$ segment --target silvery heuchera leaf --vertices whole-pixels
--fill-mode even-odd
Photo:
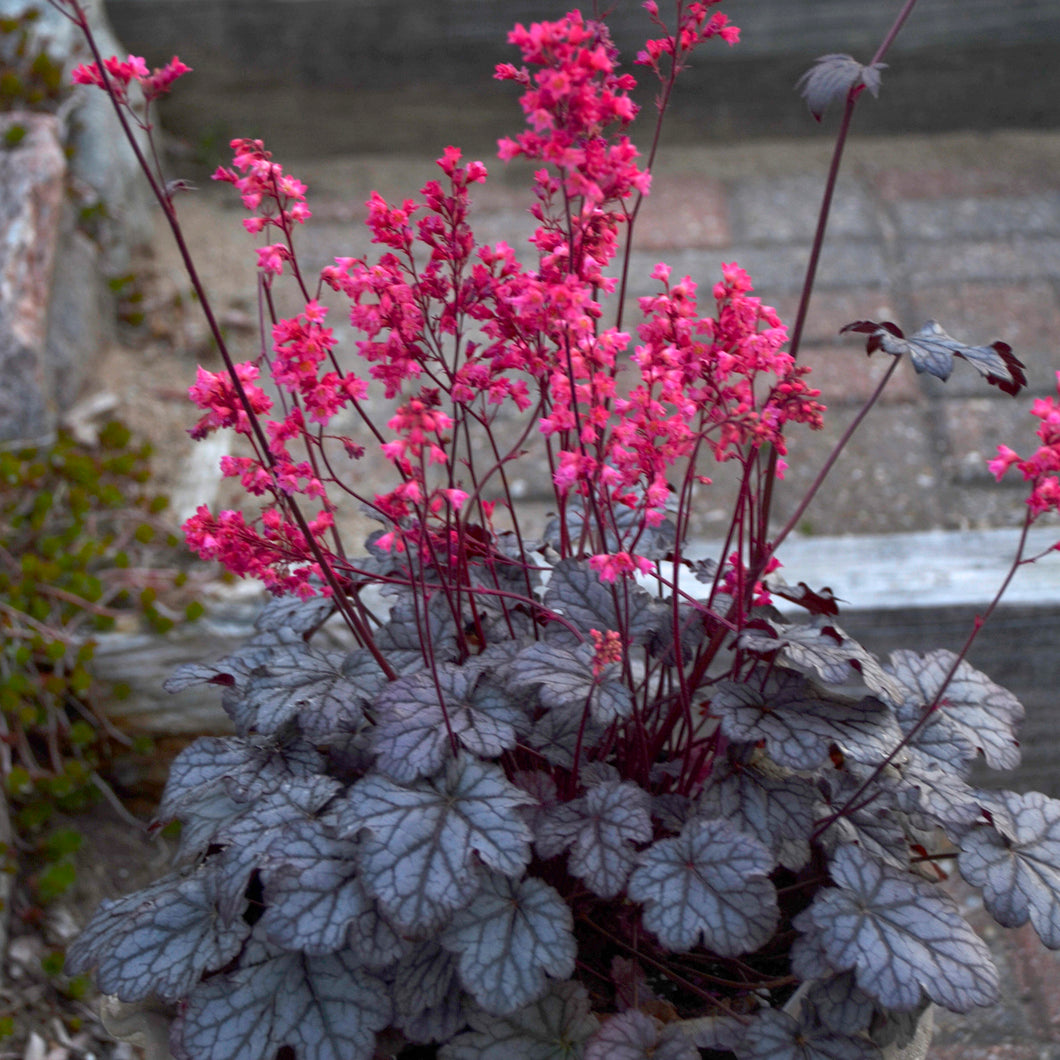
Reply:
[[[440,592],[431,595],[424,614],[422,600],[414,599],[411,591],[404,591],[391,609],[388,619],[376,636],[377,646],[388,653],[392,651],[414,651],[422,662],[425,647],[429,644],[431,657],[436,661],[456,661],[459,655],[456,631],[456,622],[445,594]]]
[[[677,1024],[664,1025],[661,1021],[635,1009],[609,1017],[586,1044],[583,1060],[699,1060],[700,1052]]]
[[[187,815],[199,803],[219,792],[238,803],[248,802],[279,787],[284,780],[319,771],[323,761],[315,749],[301,740],[286,745],[270,740],[253,740],[237,737],[200,737],[176,756],[171,765],[164,793],[157,812],[157,819],[163,821]]]
[[[591,1012],[588,995],[581,983],[567,981],[550,984],[548,992],[536,1002],[508,1016],[496,1016],[488,1013],[472,1011],[468,1019],[472,1030],[458,1036],[440,1050],[440,1060],[577,1060],[583,1056],[584,1044],[597,1028],[598,1022]]]
[[[914,747],[907,750],[902,762],[896,766],[898,805],[907,813],[926,816],[934,824],[942,827],[951,835],[962,832],[982,817],[981,797],[976,790],[969,786],[958,772]]]
[[[1029,919],[1044,944],[1052,949],[1060,949],[1060,801],[1036,792],[1021,794],[1006,791],[995,793],[1009,811],[1015,834],[1009,840],[990,827],[975,828],[962,841],[958,864],[964,880],[982,889],[984,905],[994,918],[1004,927],[1019,927]]]
[[[392,995],[395,1012],[395,1022],[410,1041],[421,1043],[448,1040],[467,1023],[467,1014],[463,1000],[464,995],[458,980],[455,957],[434,941],[428,941],[416,947],[392,969]]]
[[[832,821],[821,837],[822,844],[829,853],[847,844],[857,844],[873,857],[900,869],[907,869],[911,860],[904,819],[897,805],[897,789],[890,774],[877,778],[867,791],[861,791],[863,778],[848,772],[835,771],[817,779],[819,795],[830,814],[842,811],[842,816]]]
[[[994,1002],[998,996],[998,975],[987,948],[961,916],[955,902],[935,885],[874,861],[859,847],[843,846],[833,856],[829,871],[836,886],[819,891],[810,906],[795,917],[792,924],[816,946],[820,946],[835,972],[853,970],[859,987],[884,1007],[908,1011],[921,1003],[923,995],[957,1013]]]
[[[630,899],[644,904],[643,923],[668,948],[681,953],[701,943],[722,956],[733,956],[753,951],[769,939],[778,921],[777,895],[767,874],[773,869],[773,856],[756,838],[737,830],[725,820],[692,819],[677,837],[660,840],[642,852],[626,889]]]
[[[176,667],[170,676],[163,683],[163,687],[167,692],[176,693],[199,684],[214,684],[224,688],[240,689],[252,673],[268,656],[273,647],[280,642],[279,637],[266,635],[249,641],[232,654],[210,664],[189,663]]]
[[[402,785],[382,775],[368,775],[352,787],[346,803],[345,833],[352,835],[365,828],[369,834],[362,844],[360,859],[366,885],[397,925],[412,929],[438,928],[455,910],[467,904],[480,887],[476,861],[511,877],[521,873],[530,859],[530,829],[517,811],[532,802],[531,797],[510,783],[499,767],[462,756],[450,761],[442,775]]]
[[[608,526],[605,530],[605,551],[612,552],[627,550],[635,540],[637,553],[649,559],[662,559],[671,552],[676,541],[676,526],[672,520],[666,519],[657,526],[646,526],[641,509],[637,507],[617,506],[611,512],[615,527]],[[568,540],[578,540],[582,537],[586,516],[584,505],[577,503],[569,506],[564,518]],[[547,522],[543,535],[543,542],[557,552],[562,550],[562,527],[558,517],[553,517]],[[590,517],[594,534],[599,529],[595,518]]]
[[[274,648],[266,660],[250,677],[234,718],[241,730],[273,734],[293,719],[322,712],[332,719],[346,719],[346,727],[356,725],[361,717],[362,684],[346,676],[343,670],[345,656],[337,652],[321,653],[300,642]]]
[[[908,339],[893,322],[855,321],[843,327],[841,333],[850,331],[870,335],[865,345],[869,356],[878,349],[895,357],[908,355],[918,373],[926,372],[944,381],[951,375],[955,356],[966,360],[992,385],[1013,396],[1027,385],[1024,366],[1012,353],[1011,347],[1000,340],[988,346],[967,346],[949,336],[935,320],[930,320]]]
[[[485,1011],[506,1016],[543,996],[549,977],[562,980],[573,974],[577,949],[572,932],[573,918],[569,907],[555,889],[533,876],[515,880],[493,873],[487,875],[470,905],[457,911],[439,938],[443,947],[458,955],[458,968],[462,985]]]
[[[96,980],[100,990],[128,1002],[142,1000],[153,995],[172,1002],[187,994],[204,972],[225,966],[239,951],[251,930],[242,919],[223,924],[216,915],[217,875],[208,865],[189,875],[171,874],[142,890],[117,900],[103,900],[85,929],[67,951],[66,968],[71,974],[97,967]]]
[[[336,611],[335,601],[330,597],[318,595],[305,600],[295,595],[270,596],[256,619],[254,625],[256,630],[263,632],[277,632],[288,631],[307,639]]]
[[[1017,698],[962,660],[946,688],[934,717],[911,739],[913,745],[952,769],[955,761],[970,762],[979,752],[992,769],[1013,769],[1019,764],[1020,754],[1016,731],[1025,713]],[[921,720],[925,707],[934,701],[957,656],[948,650],[940,649],[922,655],[908,650],[892,651],[888,668],[905,687],[905,694],[898,704],[896,712],[903,731],[907,733]]]
[[[517,688],[537,687],[542,705],[551,710],[562,709],[581,711],[587,706],[594,721],[603,726],[628,715],[632,712],[632,696],[628,688],[617,679],[617,664],[608,664],[598,680],[593,677],[593,647],[584,642],[570,648],[547,642],[535,642],[523,648],[512,659],[507,672],[510,681]]]
[[[826,759],[833,744],[852,760],[874,765],[884,762],[902,740],[902,734],[891,712],[877,699],[868,696],[857,701],[832,699],[817,692],[801,674],[782,670],[771,675],[763,689],[753,684],[722,681],[717,686],[710,705],[710,713],[719,718],[723,733],[731,741],[753,743],[765,741],[766,754],[778,764],[796,770],[813,770]]]
[[[819,621],[813,624],[788,625],[778,622],[770,623],[774,635],[760,630],[748,630],[739,637],[739,647],[761,654],[777,653],[777,658],[790,668],[802,673],[824,689],[830,697],[847,698],[859,701],[867,695],[874,695],[888,703],[899,703],[906,694],[902,684],[884,670],[877,658],[833,624]]]
[[[603,583],[586,560],[563,559],[553,566],[544,598],[545,606],[563,615],[588,637],[590,630],[607,631],[623,631],[631,643],[646,643],[653,633],[659,616],[648,606],[653,598],[647,591],[631,584],[616,586]],[[616,599],[623,600],[623,613],[619,613]],[[557,638],[564,635],[557,631]]]
[[[485,680],[480,667],[441,663],[432,672],[420,671],[400,677],[385,686],[372,705],[376,723],[374,738],[378,768],[397,780],[405,781],[435,772],[452,753],[451,736],[462,747],[482,757],[496,757],[516,744],[517,727],[524,728],[528,719],[517,698]]]
[[[710,785],[701,793],[696,805],[697,815],[704,817],[729,820],[737,830],[752,835],[773,853],[776,860],[793,871],[802,867],[810,857],[809,836],[813,830],[816,793],[809,781],[795,776],[781,777],[771,776],[750,765],[742,765],[724,772],[719,769],[711,777]]]
[[[226,1060],[255,1060],[275,1056],[281,1046],[288,1046],[299,1060],[373,1060],[376,1033],[391,1023],[391,1005],[386,984],[365,969],[357,956],[348,949],[319,957],[287,952],[253,939],[236,967],[208,979],[191,992],[175,1026],[172,1040],[178,1060],[200,1060],[222,1057]]]
[[[631,844],[648,842],[652,836],[649,795],[633,782],[608,781],[590,788],[584,796],[560,805],[540,818],[535,829],[535,845],[542,857],[554,856],[567,846],[572,847],[567,867],[572,874],[585,881],[593,892],[603,898],[614,898],[622,889],[636,860],[636,853]]]
[[[583,760],[585,752],[597,745],[605,731],[603,727],[584,717],[584,709],[567,707],[548,710],[535,722],[526,740],[527,745],[539,752],[550,763],[566,769],[573,768],[576,749],[580,743]]]
[[[271,941],[289,950],[299,950],[313,954],[333,952],[346,946],[352,923],[365,915],[375,914],[373,903],[357,876],[355,840],[336,838],[325,821],[311,817],[292,820],[277,832],[261,862],[261,874],[264,885],[265,909],[260,921],[261,929]]]
[[[880,1050],[866,1038],[846,1035],[818,1025],[807,1025],[785,1012],[773,1009],[758,1011],[734,1051],[739,1060],[881,1060]]]
[[[811,1006],[821,1023],[827,1028],[844,1034],[855,1035],[868,1029],[873,1018],[875,1007],[874,1001],[857,986],[855,977],[852,972],[846,972],[807,983],[806,1004]]]
[[[258,869],[270,846],[284,827],[290,823],[316,814],[340,792],[342,786],[335,780],[322,774],[285,781],[279,788],[255,801],[239,816],[227,822],[215,832],[212,842],[224,848],[215,857],[219,881],[218,909],[223,918],[234,918],[242,912],[246,889],[254,872]]]
[[[868,89],[874,97],[878,96],[881,80],[881,72],[888,64],[878,63],[865,66],[847,54],[829,54],[817,58],[813,67],[801,76],[796,86],[816,120],[820,121],[825,111],[832,102],[844,99],[852,88],[861,85]]]

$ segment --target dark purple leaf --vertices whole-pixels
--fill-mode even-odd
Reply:
[[[562,980],[573,974],[577,947],[572,933],[573,919],[570,908],[554,888],[534,877],[513,880],[490,873],[469,905],[455,913],[449,926],[440,935],[441,946],[457,954],[461,983],[483,1009],[497,1015],[509,1015],[544,995],[549,977]]]
[[[697,804],[697,815],[727,819],[739,831],[751,834],[773,853],[775,859],[789,869],[796,870],[802,867],[811,856],[808,839],[814,825],[815,793],[809,781],[795,776],[771,776],[749,765],[742,765],[724,774],[719,771],[712,776],[710,785],[704,790]]]
[[[356,922],[379,916],[357,875],[355,840],[334,838],[326,823],[316,818],[302,818],[285,825],[273,840],[260,866],[265,890],[265,909],[259,924],[269,939],[286,949],[318,954],[333,952],[353,943],[351,930]],[[389,963],[371,954],[361,938],[354,947],[368,965]],[[388,958],[396,947],[392,946],[383,956]],[[368,938],[374,935],[369,924]]]
[[[249,680],[235,720],[240,729],[273,734],[294,718],[306,718],[308,728],[314,729],[313,714],[320,713],[337,722],[341,719],[343,729],[355,728],[361,720],[363,683],[346,676],[343,670],[344,655],[334,652],[323,654],[300,642],[275,648]]]
[[[238,803],[248,802],[279,787],[285,780],[321,770],[321,757],[304,742],[285,746],[270,740],[255,741],[237,737],[201,737],[179,753],[173,761],[157,816],[163,821],[193,813],[196,805],[219,792]]]
[[[243,905],[245,892],[253,874],[260,866],[269,848],[287,825],[315,814],[337,795],[341,789],[339,782],[329,777],[317,774],[284,782],[279,788],[255,801],[240,816],[229,821],[216,831],[212,842],[224,848],[216,857],[221,894],[217,905],[222,916],[231,918],[239,915]]]
[[[377,721],[374,738],[378,767],[396,780],[405,781],[437,771],[452,752],[452,736],[460,746],[484,758],[496,757],[516,744],[517,728],[526,728],[526,714],[516,697],[485,681],[480,668],[442,663],[431,673],[419,671],[389,682],[371,706]]]
[[[816,120],[820,121],[824,112],[833,102],[844,99],[853,88],[864,85],[874,97],[878,95],[881,82],[881,72],[887,65],[879,62],[866,67],[847,54],[830,54],[817,58],[813,67],[801,76],[796,85]]]
[[[775,889],[767,877],[773,866],[772,855],[756,838],[738,831],[727,821],[693,818],[677,837],[660,840],[640,854],[639,865],[630,877],[627,890],[630,898],[644,905],[643,924],[668,948],[681,953],[701,943],[721,955],[732,956],[753,951],[771,937],[778,915]]]
[[[955,902],[931,883],[878,863],[857,846],[843,846],[834,854],[829,871],[836,886],[818,892],[811,905],[793,920],[795,927],[809,938],[811,946],[819,947],[835,972],[853,970],[859,987],[887,1009],[910,1010],[920,1005],[923,995],[953,1011],[965,1012],[975,1006],[991,1004],[998,998],[998,975],[987,948],[961,916]]]

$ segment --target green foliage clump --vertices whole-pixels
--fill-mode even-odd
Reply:
[[[73,857],[81,840],[74,831],[53,828],[57,817],[78,812],[95,802],[104,786],[99,772],[118,743],[146,750],[107,722],[100,708],[104,696],[117,699],[129,690],[104,684],[93,671],[94,636],[117,628],[148,629],[162,633],[202,610],[195,603],[182,608],[179,590],[187,575],[173,567],[173,549],[179,541],[164,521],[167,499],[150,493],[150,446],[134,443],[126,426],[114,421],[103,427],[96,446],[84,446],[64,432],[50,446],[0,452],[0,773],[16,831],[32,854],[25,863],[34,900],[45,905],[73,883]]]
[[[56,111],[67,91],[63,81],[62,63],[51,57],[34,39],[33,28],[40,16],[39,10],[31,8],[15,16],[0,17],[0,113],[18,109],[48,112]],[[6,146],[15,146],[8,138]]]

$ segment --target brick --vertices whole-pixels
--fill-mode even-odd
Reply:
[[[893,211],[899,232],[908,238],[941,240],[955,238],[999,238],[1014,232],[1056,233],[1060,228],[1060,192],[1051,191],[1027,196],[963,197],[939,199],[911,199],[894,203]]]
[[[1060,302],[1052,285],[1043,279],[1023,284],[968,282],[945,287],[936,286],[912,291],[910,301],[915,315],[909,324],[918,328],[926,319],[937,319],[948,332],[960,340],[972,344],[988,344],[999,338],[1007,342],[1026,366],[1030,389],[1037,391],[1053,391],[1056,384],[1056,371],[1060,369]],[[982,382],[975,372],[956,371],[943,389],[948,396],[983,394]]]
[[[1039,421],[1028,414],[1026,401],[1016,402],[1004,395],[974,398],[954,398],[941,402],[937,419],[946,447],[942,465],[950,481],[962,484],[979,482],[994,484],[994,478],[985,465],[996,455],[999,443],[1007,445],[1028,456],[1040,444],[1034,433]],[[1012,481],[1019,481],[1018,471],[1011,471]]]
[[[872,179],[878,194],[886,201],[998,195],[1027,195],[1057,187],[1057,182],[1037,172],[1014,173],[990,169],[962,168],[948,169],[923,169],[885,168],[875,171]]]
[[[812,367],[809,383],[822,391],[821,400],[830,406],[841,404],[864,404],[892,363],[889,355],[877,353],[870,357],[865,356],[863,343],[848,342],[844,347],[816,345],[803,346],[799,354],[799,361]],[[907,403],[912,404],[924,400],[911,364],[903,359],[881,394],[880,401],[885,404]]]
[[[839,336],[840,327],[859,319],[894,320],[899,316],[894,300],[885,286],[878,286],[841,289],[824,288],[813,291],[801,343],[842,348],[864,348],[864,339],[857,336]],[[790,331],[794,326],[799,300],[798,292],[781,293],[772,303]]]
[[[939,243],[925,242],[904,245],[901,252],[904,277],[912,288],[956,281],[986,281],[1004,277],[1007,281],[1020,280],[1032,281],[1046,277],[1060,277],[1060,237],[1020,235],[1010,239],[965,241]]]
[[[634,238],[635,246],[644,251],[686,247],[725,248],[731,241],[728,199],[724,185],[720,181],[689,175],[681,174],[659,177],[655,182],[651,193],[644,202],[636,222]]]
[[[824,181],[817,175],[799,175],[745,179],[734,185],[731,195],[734,234],[737,241],[780,243],[812,241],[816,230],[824,185]],[[875,238],[879,233],[871,200],[860,186],[850,181],[841,181],[834,194],[827,230],[832,238]]]

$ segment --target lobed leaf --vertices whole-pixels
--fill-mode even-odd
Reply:
[[[928,320],[921,329],[907,338],[896,325],[888,321],[880,323],[863,319],[842,327],[841,333],[850,331],[867,334],[866,350],[870,355],[878,349],[895,357],[908,355],[918,373],[927,373],[945,381],[951,375],[955,356],[967,361],[991,384],[1014,397],[1027,385],[1024,366],[1012,353],[1011,347],[1000,340],[988,346],[968,346],[954,339],[934,320]]]
[[[1024,715],[1024,709],[1015,696],[962,660],[957,666],[933,717],[911,740],[912,745],[952,770],[972,761],[978,754],[982,754],[988,766],[995,769],[1014,769],[1020,762],[1020,753],[1016,730]],[[888,669],[904,685],[905,693],[896,706],[897,720],[906,734],[921,721],[925,708],[934,701],[957,656],[946,650],[940,649],[921,655],[907,649],[891,653]]]
[[[218,883],[216,873],[208,866],[191,875],[169,875],[138,892],[115,901],[103,900],[87,926],[67,951],[66,970],[73,975],[97,967],[96,982],[103,993],[116,995],[124,1001],[139,1001],[154,995],[171,1002],[185,996],[206,971],[224,967],[239,951],[251,930],[242,919],[226,922],[217,917]]]
[[[237,966],[207,980],[192,991],[173,1030],[179,1060],[256,1060],[274,1056],[283,1045],[292,1049],[299,1060],[373,1060],[376,1033],[391,1023],[392,1011],[386,983],[365,970],[359,958],[348,949],[319,957],[285,952],[254,939]]]
[[[621,631],[627,643],[646,643],[656,631],[660,616],[650,608],[652,597],[647,591],[633,584],[605,585],[586,560],[562,559],[553,567],[544,599],[545,607],[561,614],[575,625],[587,639],[592,628],[602,632],[610,630]]]
[[[235,803],[246,803],[275,790],[287,779],[320,771],[323,759],[304,740],[285,744],[270,740],[254,740],[238,737],[200,737],[176,756],[172,762],[163,796],[156,817],[164,821],[193,814],[196,805],[219,793]]]
[[[291,820],[273,839],[261,864],[261,874],[264,885],[265,909],[260,919],[261,928],[271,941],[289,950],[301,950],[312,955],[333,952],[347,945],[353,924],[363,918],[378,915],[357,874],[356,841],[335,837],[325,822],[314,817]],[[365,948],[363,938],[357,948],[369,966],[375,962]]]
[[[668,948],[681,953],[701,943],[720,955],[731,956],[751,952],[767,941],[776,926],[778,915],[776,893],[767,876],[774,864],[771,854],[757,839],[736,830],[728,821],[693,818],[677,837],[660,840],[640,854],[639,863],[630,878],[627,889],[630,898],[644,905],[643,923]]]
[[[958,864],[964,880],[982,889],[985,908],[1004,927],[1019,927],[1029,919],[1044,944],[1052,949],[1060,949],[1060,801],[1036,792],[1023,794],[1005,791],[994,793],[1008,811],[1012,833],[1010,838],[986,826],[973,829],[962,841]]]
[[[881,1060],[881,1053],[873,1043],[863,1037],[846,1035],[822,1026],[804,1023],[784,1011],[773,1009],[759,1011],[747,1028],[735,1051],[739,1060]]]
[[[547,993],[537,1001],[507,1016],[496,1016],[482,1012],[472,1012],[468,1018],[472,1030],[458,1036],[439,1051],[440,1060],[577,1060],[583,1056],[584,1045],[597,1028],[598,1020],[591,1014],[588,993],[580,983],[567,981],[551,984]]]
[[[469,905],[457,912],[440,937],[443,947],[458,954],[458,967],[462,984],[484,1010],[499,1015],[508,1015],[541,997],[547,988],[547,977],[563,979],[573,974],[577,947],[572,933],[573,919],[570,908],[554,888],[532,876],[517,881],[490,873]]]
[[[467,904],[480,887],[476,861],[506,875],[520,875],[530,858],[530,829],[516,811],[534,800],[511,783],[497,766],[460,756],[449,763],[443,775],[402,785],[382,775],[369,775],[353,786],[347,801],[346,835],[366,829],[369,834],[362,844],[360,862],[366,886],[379,899],[388,915],[402,928],[436,929],[457,909]]]
[[[750,765],[742,765],[724,774],[720,769],[711,777],[711,781],[698,800],[696,809],[699,816],[727,819],[737,830],[755,836],[787,869],[798,870],[810,859],[809,837],[813,829],[816,800],[814,789],[807,780],[793,776],[782,777],[772,776]]]
[[[874,97],[878,96],[881,80],[881,72],[888,64],[878,63],[865,66],[847,54],[829,54],[817,58],[813,67],[801,76],[796,85],[816,120],[820,121],[829,105],[846,97],[851,90],[859,86],[867,88]]]
[[[248,807],[240,816],[228,821],[216,831],[212,843],[223,848],[214,858],[218,873],[220,896],[217,904],[222,917],[235,918],[243,907],[244,897],[252,876],[265,860],[268,850],[288,825],[315,815],[334,799],[341,789],[339,782],[329,777],[319,774],[284,782],[277,790],[262,797]]]
[[[294,718],[311,717],[321,712],[334,721],[341,719],[343,729],[355,727],[361,722],[362,682],[347,676],[343,668],[345,658],[340,652],[321,653],[300,642],[274,648],[266,661],[251,675],[243,698],[234,717],[238,726],[245,731],[276,733]],[[310,726],[319,729],[319,725],[310,721]]]
[[[826,759],[833,744],[854,761],[875,765],[885,761],[902,740],[902,733],[889,710],[876,699],[869,696],[853,702],[829,698],[815,691],[802,675],[789,671],[780,671],[761,689],[752,684],[727,681],[720,682],[711,701],[711,714],[718,717],[725,736],[734,741],[754,743],[764,741],[767,754],[778,764],[796,770],[813,770]]]
[[[858,987],[885,1007],[907,1011],[920,1005],[923,995],[957,1013],[994,1002],[998,995],[998,975],[986,947],[961,916],[954,901],[935,886],[899,870],[874,862],[859,846],[842,846],[831,860],[831,875],[836,887],[819,891],[811,905],[794,919],[793,924],[820,951],[835,972],[854,970]]]
[[[516,743],[518,728],[525,726],[526,716],[516,698],[484,680],[481,668],[442,663],[431,673],[419,670],[387,684],[373,702],[373,712],[377,720],[374,736],[378,767],[396,780],[407,781],[435,772],[452,753],[452,738],[460,746],[484,758],[496,757]]]
[[[468,1015],[464,1004],[464,995],[459,983],[455,957],[433,940],[415,948],[394,968],[392,993],[395,1010],[395,1021],[409,1040],[420,1043],[449,1040],[466,1024]]]
[[[583,1060],[699,1060],[700,1052],[678,1024],[666,1025],[635,1008],[609,1017],[586,1044]]]
[[[543,815],[536,832],[535,845],[544,858],[554,856],[567,846],[572,847],[568,867],[573,874],[587,883],[594,893],[604,898],[613,898],[620,893],[636,860],[636,853],[630,844],[647,842],[652,836],[649,795],[633,782],[607,781],[590,788],[583,797],[558,806],[550,813]]]
[[[526,646],[513,657],[508,669],[509,678],[516,688],[537,688],[542,705],[551,710],[583,711],[587,706],[593,720],[600,725],[607,725],[630,714],[633,707],[632,695],[627,687],[613,677],[618,667],[610,663],[598,680],[593,673],[593,649],[585,642],[571,648],[540,641]]]
[[[787,625],[777,622],[771,623],[774,633],[752,630],[745,631],[739,639],[739,646],[756,653],[776,655],[786,666],[805,675],[833,698],[845,698],[860,701],[867,695],[874,695],[891,705],[901,702],[906,693],[903,685],[883,669],[876,657],[834,625],[826,622],[811,624]]]

